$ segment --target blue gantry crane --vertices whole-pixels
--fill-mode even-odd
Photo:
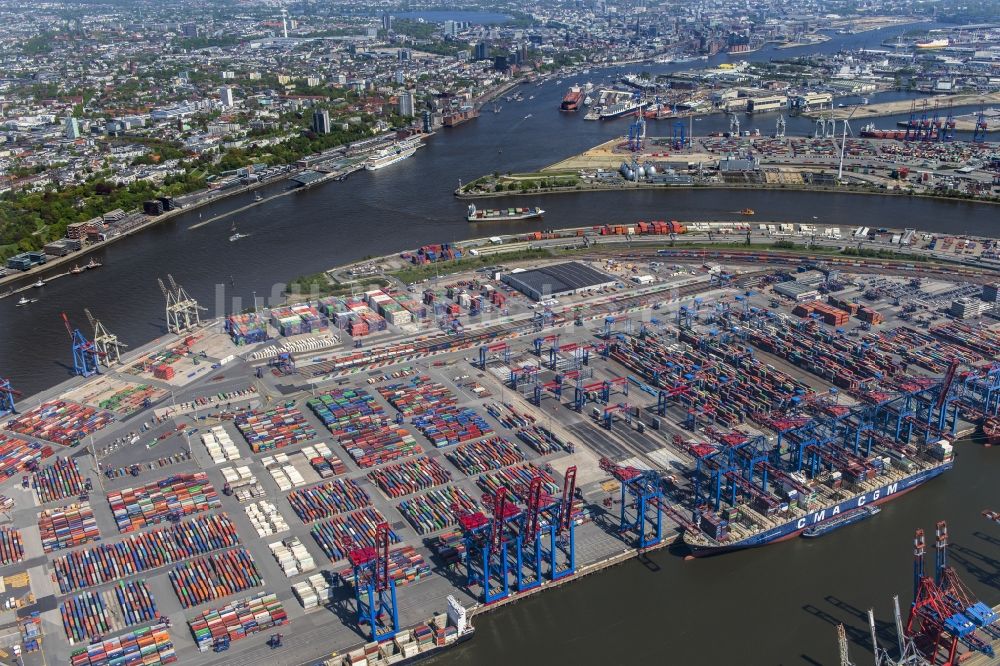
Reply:
[[[493,515],[489,517],[480,511],[469,512],[456,505],[453,509],[457,516],[465,547],[465,561],[467,584],[470,588],[477,584],[482,587],[482,599],[484,603],[492,603],[510,595],[509,556],[508,544],[512,531],[522,516],[522,512],[507,497],[507,488],[499,487],[494,495],[483,495],[483,500]]]
[[[0,378],[0,417],[10,414],[16,413],[15,404],[15,398],[20,397],[21,393],[13,389],[9,380],[4,378]]]
[[[380,523],[376,529],[375,547],[355,548],[349,551],[348,558],[353,570],[353,579],[357,608],[357,620],[359,625],[367,625],[370,641],[381,641],[393,637],[399,630],[398,610],[395,581],[389,576],[389,554],[390,532],[388,523]]]
[[[619,531],[625,539],[630,534],[635,548],[644,549],[658,544],[662,541],[663,491],[660,476],[655,470],[641,470],[635,467],[619,465],[607,458],[601,458],[599,467],[620,482],[620,512]]]
[[[62,313],[61,315],[72,345],[73,367],[75,375],[86,377],[99,373],[99,359],[102,354],[95,347],[93,342],[87,339],[79,329],[74,329],[71,325],[66,314]]]
[[[502,355],[504,365],[509,365],[511,352],[510,345],[506,342],[500,342],[489,345],[481,346],[479,350],[479,370],[485,370],[490,356],[497,353],[503,354]]]

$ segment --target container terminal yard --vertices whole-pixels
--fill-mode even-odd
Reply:
[[[965,263],[932,243],[920,262],[746,249],[704,249],[673,242],[596,244],[603,231],[588,231],[596,242],[564,255],[468,270],[413,285],[399,285],[201,321],[201,307],[171,278],[161,285],[170,333],[141,349],[124,349],[97,320],[89,336],[67,315],[67,354],[78,376],[44,393],[20,400],[15,376],[2,380],[0,452],[4,473],[0,550],[5,628],[26,663],[105,664],[139,652],[147,663],[301,663],[360,664],[407,663],[472,637],[475,615],[667,545],[692,558],[777,542],[903,495],[947,472],[967,442],[953,444],[1000,416],[1000,325],[996,324],[998,275],[990,265]],[[995,638],[994,615],[982,614],[974,627],[944,624],[959,652],[987,655]],[[393,258],[422,265],[456,255],[445,245]],[[937,615],[907,631],[928,634]]]

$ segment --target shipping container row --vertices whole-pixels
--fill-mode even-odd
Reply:
[[[72,548],[93,541],[100,540],[100,533],[89,502],[83,502],[62,507],[44,510],[39,514],[38,525],[44,552],[50,553],[56,550]]]
[[[372,395],[363,390],[348,389],[328,392],[306,402],[360,467],[371,467],[412,455],[419,454],[422,450],[412,436],[405,429],[392,425],[386,417],[384,411]]]
[[[17,416],[7,423],[7,429],[14,432],[66,446],[79,442],[88,435],[109,425],[114,419],[110,413],[66,401],[50,401]]]
[[[101,409],[116,413],[123,416],[136,412],[163,397],[167,392],[161,389],[145,384],[129,384],[97,403]]]
[[[370,505],[370,497],[355,481],[347,479],[333,479],[318,485],[293,491],[288,494],[288,500],[292,508],[303,522],[308,523],[342,513],[356,510]]]
[[[0,527],[0,565],[6,565],[16,563],[22,561],[24,557],[24,547],[21,534],[18,530],[6,527]]]
[[[390,550],[389,557],[389,577],[394,580],[397,586],[404,586],[418,582],[425,579],[431,575],[431,569],[421,554],[411,546],[407,545],[397,549]],[[338,573],[344,584],[349,587],[353,587],[353,570],[349,568],[343,568]]]
[[[39,469],[34,475],[34,487],[41,503],[47,503],[81,495],[86,490],[86,481],[81,473],[76,458],[59,458],[53,464]]]
[[[401,513],[420,535],[426,535],[457,524],[457,517],[455,513],[455,506],[467,511],[475,511],[480,509],[477,504],[465,490],[458,486],[447,486],[432,490],[425,494],[401,501],[398,506]]]
[[[387,520],[377,509],[369,507],[314,525],[310,533],[332,563],[346,558],[352,548],[374,547],[377,527]],[[390,530],[390,543],[399,543],[400,539],[396,533]]]
[[[266,411],[253,411],[241,413],[234,418],[234,423],[246,439],[252,451],[256,453],[289,446],[316,438],[317,432],[307,424],[301,412],[293,407],[283,406]]]
[[[482,417],[473,409],[448,406],[436,409],[413,418],[413,423],[422,434],[437,448],[454,445],[479,439],[492,433],[492,429]]]
[[[35,442],[29,442],[19,438],[13,437],[0,433],[0,480],[6,479],[17,474],[35,469],[42,459],[52,455],[52,448]]]
[[[225,328],[234,344],[238,346],[263,342],[268,339],[267,323],[265,318],[257,313],[246,313],[227,316],[225,323]]]
[[[168,519],[172,520],[221,506],[221,500],[204,471],[188,474],[177,474],[161,480],[136,487],[108,493],[108,501],[120,532],[125,533],[135,531]]]
[[[220,609],[210,609],[189,620],[188,624],[198,648],[202,651],[210,650],[221,640],[236,641],[256,632],[265,631],[287,623],[287,615],[276,594],[267,592],[233,602]]]
[[[448,483],[451,479],[451,473],[447,470],[435,459],[427,457],[422,457],[390,465],[368,473],[368,477],[390,498],[397,498]]]
[[[243,548],[237,548],[182,563],[169,572],[169,579],[178,598],[184,608],[188,608],[210,601],[222,598],[261,585],[262,580],[255,563],[249,552]]]
[[[408,383],[397,383],[378,388],[380,395],[405,417],[418,416],[430,411],[456,405],[457,401],[455,396],[449,389],[438,383],[434,382],[427,376],[413,377]]]
[[[54,560],[53,565],[60,590],[64,594],[77,590],[106,583],[222,549],[238,545],[239,541],[234,524],[225,513],[216,515],[200,516],[173,526],[131,536],[115,544],[104,544],[86,549],[72,551]]]
[[[517,444],[500,437],[495,437],[476,442],[461,445],[445,453],[449,461],[464,473],[470,476],[522,462],[526,459]]]
[[[158,624],[151,627],[139,629],[119,637],[96,642],[71,654],[70,666],[145,666],[159,666],[173,663],[177,661],[174,645],[164,624]]]
[[[59,605],[64,629],[70,645],[84,641],[91,641],[102,636],[139,623],[157,620],[159,616],[155,602],[144,581],[133,581],[128,583],[122,582],[108,590],[101,592],[86,592],[66,599]]]

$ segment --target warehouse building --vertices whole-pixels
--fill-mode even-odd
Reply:
[[[539,301],[547,298],[563,296],[601,289],[616,284],[616,278],[596,270],[580,262],[568,262],[534,269],[502,275],[502,281],[535,301]]]
[[[815,287],[811,285],[796,281],[789,281],[774,285],[773,291],[778,294],[786,297],[792,299],[797,302],[819,299],[819,293]]]

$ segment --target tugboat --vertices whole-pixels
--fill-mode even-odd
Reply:
[[[1000,446],[1000,417],[989,417],[984,422],[982,426],[982,430],[984,437],[984,446],[988,447],[996,445]]]
[[[31,303],[37,302],[38,299],[29,299],[24,296],[21,296],[17,303],[17,306],[20,307],[27,305]]]
[[[85,269],[82,268],[77,265],[73,265],[75,266],[69,271],[70,274],[77,275],[83,273]]]
[[[35,288],[39,288],[44,287],[45,283],[40,277],[36,282],[31,285],[31,286]]]
[[[98,268],[103,266],[103,264],[99,262],[96,262],[92,257],[89,262],[83,267],[89,270]]]

